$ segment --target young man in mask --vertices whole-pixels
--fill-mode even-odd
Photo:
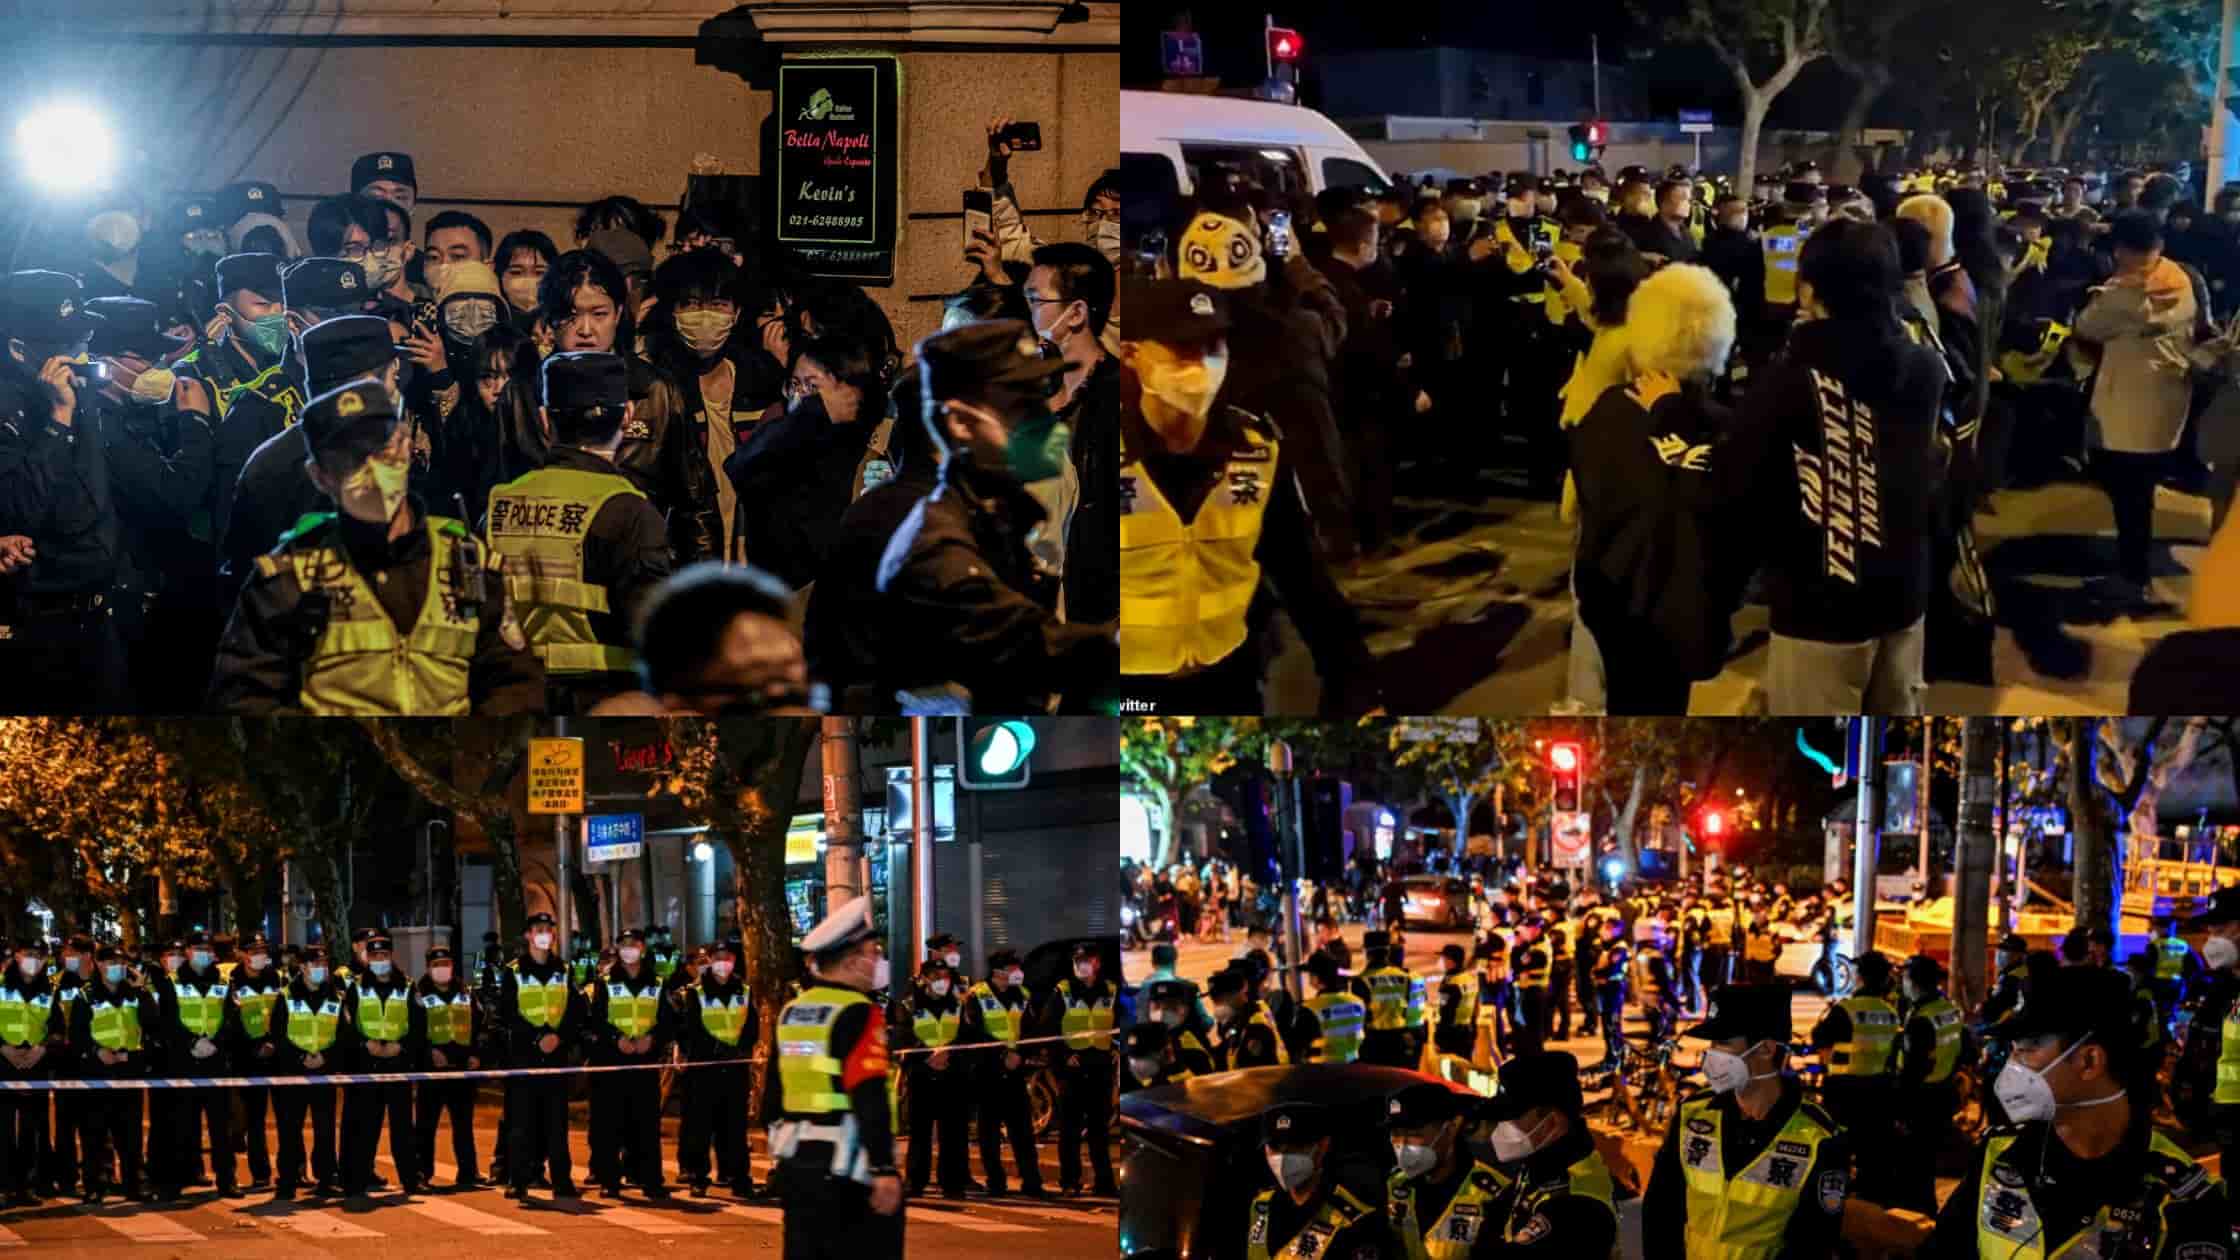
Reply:
[[[169,995],[160,1005],[165,1021],[166,1069],[177,1076],[215,1076],[224,1072],[225,1017],[230,985],[218,969],[209,935],[199,931],[186,938],[186,963],[172,975]],[[179,1187],[192,1181],[202,1165],[201,1140],[207,1131],[217,1190],[223,1198],[239,1194],[234,1178],[235,1163],[230,1144],[230,1090],[218,1087],[163,1091],[173,1096],[159,1124],[158,1140],[170,1149],[166,1170],[157,1174],[165,1198],[176,1198]]]
[[[347,988],[330,971],[326,948],[318,943],[303,947],[301,967],[272,1009],[273,1036],[280,1050],[264,1075],[324,1075],[338,1071],[338,1046],[349,1017]],[[334,1085],[273,1086],[273,1110],[278,1131],[279,1168],[275,1199],[293,1201],[306,1173],[303,1128],[307,1110],[314,1130],[309,1172],[316,1178],[316,1193],[323,1196],[338,1195]]]
[[[415,1026],[411,979],[395,966],[393,940],[379,932],[365,941],[366,967],[350,987],[351,1024],[359,1073],[390,1073],[410,1071],[420,1055],[419,1031]],[[391,1158],[398,1171],[401,1187],[408,1196],[425,1190],[427,1174],[418,1167],[418,1148],[412,1132],[411,1086],[407,1081],[346,1086],[342,1119],[343,1189],[351,1197],[365,1197],[373,1183],[375,1156],[386,1120]]]
[[[485,1014],[474,992],[462,976],[452,949],[435,945],[427,951],[425,973],[412,985],[413,1032],[423,1056],[413,1070],[441,1073],[477,1069],[483,1066],[482,1051],[488,1036]],[[414,1106],[413,1135],[419,1168],[432,1177],[436,1125],[448,1114],[455,1176],[453,1189],[467,1190],[481,1187],[474,1129],[475,1081],[421,1081]]]
[[[1289,1052],[1268,1011],[1250,993],[1253,965],[1242,958],[1208,978],[1208,997],[1214,1009],[1218,1036],[1216,1070],[1225,1071],[1251,1067],[1288,1064]]]
[[[1404,1086],[1387,1098],[1382,1118],[1396,1162],[1386,1181],[1383,1200],[1385,1226],[1393,1252],[1409,1257],[1490,1255],[1502,1240],[1494,1200],[1509,1178],[1479,1159],[1462,1138],[1477,1098],[1437,1082]]]
[[[243,468],[259,445],[293,426],[309,396],[287,361],[288,330],[278,254],[232,254],[216,263],[217,312],[204,331],[206,341],[173,365],[178,377],[173,403],[182,412],[201,416],[215,431],[210,467],[210,507],[214,537],[226,538]]]
[[[315,398],[297,427],[306,448],[306,474],[336,505],[332,513],[306,517],[256,562],[221,643],[209,706],[223,712],[385,715],[542,712],[543,674],[509,608],[495,558],[454,519],[430,516],[406,491],[409,431],[399,420],[393,392],[377,379],[363,378]]]
[[[1161,1023],[1146,1022],[1133,1025],[1120,1034],[1120,1051],[1127,1069],[1121,1080],[1122,1095],[1189,1080],[1201,1074],[1201,1069],[1183,1058],[1178,1051],[1179,1034]]]
[[[1091,624],[1117,618],[1117,440],[1120,406],[1118,362],[1102,345],[1116,295],[1113,265],[1086,245],[1063,243],[1037,248],[1022,291],[1044,355],[1056,354],[1067,366],[1050,404],[1060,423],[1072,430],[1069,459],[1056,482],[1037,483],[1037,497],[1051,513],[1060,531],[1065,615],[1072,622]],[[1053,487],[1053,493],[1038,492],[1041,486]]]
[[[91,335],[100,319],[85,310],[79,281],[57,271],[18,271],[0,284],[0,429],[0,531],[27,537],[32,561],[14,580],[7,636],[0,638],[0,670],[9,680],[9,708],[20,713],[122,713],[130,704],[123,648],[107,601],[110,589],[123,572],[120,521],[113,499],[105,406],[83,377]]]
[[[1711,998],[1708,1018],[1682,1034],[1711,1041],[1702,1061],[1708,1087],[1685,1096],[1655,1160],[1642,1210],[1643,1255],[1649,1260],[1671,1260],[1698,1254],[1830,1255],[1836,1252],[1849,1188],[1850,1143],[1827,1112],[1803,1097],[1800,1085],[1784,1070],[1791,1033],[1790,992],[1786,985],[1727,985]]]
[[[61,1000],[54,980],[47,972],[47,945],[37,936],[28,936],[17,942],[4,974],[0,974],[0,1082],[52,1079],[58,1058],[64,1053],[69,1006]],[[0,1192],[9,1206],[31,1206],[43,1201],[36,1190],[42,1179],[41,1160],[49,1145],[47,1095],[43,1092],[0,1092]]]
[[[555,947],[555,920],[549,912],[532,913],[526,926],[527,950],[508,964],[502,975],[497,1014],[510,1048],[510,1067],[568,1067],[585,1018],[584,994],[571,984],[567,961]],[[579,1199],[580,1191],[573,1182],[567,1118],[568,1077],[539,1075],[509,1078],[506,1082],[507,1106],[511,1124],[506,1136],[509,1199],[527,1200],[531,1178],[548,1169],[554,1199]]]
[[[976,1045],[1001,1044],[1005,1048],[975,1052],[974,1060],[979,1076],[978,1145],[990,1195],[1007,1195],[1007,1176],[1000,1154],[1003,1136],[1008,1129],[1012,1154],[1019,1171],[1022,1195],[1041,1198],[1044,1192],[1027,1105],[1028,1056],[1011,1045],[1024,1037],[1031,1009],[1021,960],[1016,951],[996,950],[989,958],[987,978],[967,992],[959,1042]],[[1158,1002],[1155,984],[1146,990],[1155,1013]]]
[[[1326,712],[1363,712],[1375,705],[1371,663],[1354,613],[1332,581],[1290,457],[1272,425],[1243,409],[1216,404],[1230,364],[1224,297],[1196,281],[1151,281],[1131,284],[1127,301],[1135,314],[1121,352],[1120,498],[1121,689],[1124,696],[1153,706],[1145,711],[1261,712],[1263,662],[1245,615],[1265,576],[1315,657]]]
[[[891,1004],[890,1026],[895,1049],[913,1051],[903,1061],[911,1098],[909,1146],[905,1164],[905,1185],[910,1196],[923,1194],[934,1169],[933,1153],[938,1130],[941,1186],[944,1198],[963,1199],[969,1191],[985,1191],[970,1179],[968,1167],[968,1131],[971,1070],[964,1055],[951,1049],[960,1031],[963,1007],[953,971],[938,954],[926,958],[910,994]]]
[[[2187,928],[2207,931],[2199,949],[2205,970],[2205,987],[2195,1006],[2184,1053],[2174,1073],[2173,1094],[2181,1099],[2181,1115],[2205,1117],[2204,1131],[2214,1136],[2228,1164],[2240,1157],[2240,888],[2227,887],[2212,893],[2206,909],[2190,918]],[[2019,1025],[2023,1014],[2017,1011],[1999,1024],[2002,1036],[2008,1026]],[[2026,1006],[2035,1008],[2039,996],[2033,991]]]
[[[1052,412],[1049,401],[1064,363],[1042,358],[1029,325],[1000,319],[967,325],[919,342],[925,425],[943,454],[939,483],[909,513],[886,543],[876,578],[877,600],[847,614],[879,617],[882,630],[864,646],[879,702],[900,693],[960,687],[979,711],[1038,711],[1053,693],[1077,706],[1110,684],[1116,657],[1111,624],[1067,624],[1054,615],[1055,585],[1033,560],[1027,537],[1045,515],[1023,484],[1055,475],[1065,458],[1070,436]]]
[[[1333,1155],[1335,1117],[1319,1104],[1287,1101],[1262,1113],[1260,1131],[1265,1158],[1276,1184],[1260,1192],[1251,1203],[1242,1244],[1229,1251],[1252,1260],[1297,1260],[1303,1256],[1325,1260],[1381,1260],[1386,1254],[1387,1223],[1377,1205],[1379,1189],[1366,1180],[1349,1183],[1345,1175],[1359,1170],[1341,1166]]]
[[[1491,1207],[1489,1224],[1504,1247],[1494,1255],[1582,1256],[1607,1254],[1617,1241],[1612,1177],[1583,1118],[1577,1059],[1567,1053],[1550,1052],[1516,1059],[1501,1065],[1501,1091],[1479,1112],[1478,1123],[1489,1127],[1496,1176],[1503,1182]]]
[[[266,1075],[276,1067],[282,1044],[274,1011],[289,980],[273,964],[270,941],[261,935],[252,935],[240,943],[238,964],[232,971],[227,989],[222,1043],[230,1052],[230,1066],[237,1075]],[[273,1173],[265,1120],[273,1090],[270,1085],[236,1089],[243,1117],[243,1143],[249,1171],[248,1189],[261,1190],[271,1185]],[[229,1181],[234,1174],[229,1159],[225,1171]]]
[[[2207,1257],[2230,1254],[2229,1190],[2224,1182],[2154,1127],[2152,1100],[2136,1099],[2123,1084],[2136,1073],[2136,1031],[2128,1024],[2128,993],[2123,977],[2104,967],[2068,967],[2051,973],[2034,987],[2024,1011],[2010,1023],[2015,1049],[1993,1086],[2014,1123],[1991,1128],[1968,1162],[1966,1176],[1945,1201],[1928,1244],[1917,1254],[1937,1260],[1981,1256],[2094,1254],[2108,1256]]]
[[[627,645],[625,626],[644,594],[670,574],[671,558],[665,524],[656,510],[614,463],[620,437],[632,413],[625,361],[612,353],[570,352],[549,356],[541,366],[539,422],[552,446],[546,466],[492,490],[486,529],[491,548],[504,556],[506,579],[528,639],[552,683],[551,705],[557,712],[574,712],[634,686],[635,657]]]

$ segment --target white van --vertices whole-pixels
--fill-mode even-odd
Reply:
[[[1390,182],[1372,156],[1326,117],[1307,108],[1254,100],[1163,92],[1122,91],[1121,134],[1123,183],[1131,200],[1156,198],[1153,205],[1170,205],[1177,196],[1191,194],[1210,172],[1225,171],[1244,175],[1272,190],[1311,195],[1329,187],[1364,187],[1381,192]]]

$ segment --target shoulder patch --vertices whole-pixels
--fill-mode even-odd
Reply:
[[[1533,1243],[1547,1236],[1552,1231],[1552,1225],[1544,1213],[1536,1213],[1516,1231],[1511,1240],[1513,1244],[1521,1245]]]
[[[1848,1193],[1848,1174],[1839,1168],[1821,1172],[1816,1188],[1818,1198],[1823,1211],[1830,1216],[1841,1216]]]

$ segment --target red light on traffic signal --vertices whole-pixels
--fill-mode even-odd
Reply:
[[[1579,746],[1571,743],[1556,743],[1550,750],[1550,762],[1554,769],[1563,772],[1570,772],[1577,769],[1579,762]]]
[[[1269,28],[1268,33],[1270,55],[1278,62],[1296,62],[1303,54],[1304,48],[1303,41],[1296,30],[1284,28]]]
[[[1706,835],[1715,836],[1720,835],[1723,830],[1723,818],[1720,812],[1716,810],[1706,811],[1704,818],[1704,828]]]
[[[1588,138],[1589,143],[1598,146],[1606,144],[1606,125],[1598,120],[1587,124]]]

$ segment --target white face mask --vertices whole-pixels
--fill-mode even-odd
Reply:
[[[710,962],[710,970],[717,979],[727,979],[730,975],[734,965],[732,961],[727,959],[721,959]]]
[[[642,956],[642,950],[635,946],[621,947],[618,952],[622,961],[627,964],[636,964]]]
[[[108,211],[93,217],[88,227],[88,235],[94,241],[120,254],[131,253],[140,242],[140,231],[137,219],[124,211]]]
[[[532,933],[531,940],[532,946],[539,950],[547,950],[551,948],[553,938],[551,933],[546,932]]]
[[[41,974],[44,968],[44,959],[36,957],[26,957],[18,960],[19,971],[27,978],[34,978]]]
[[[2051,1119],[2058,1105],[2048,1078],[2050,1072],[2086,1042],[2081,1039],[2065,1050],[2043,1069],[2031,1069],[2017,1059],[2010,1058],[1996,1079],[1994,1086],[1995,1095],[2014,1123]],[[2073,1107],[2097,1106],[2114,1101],[2124,1095],[2120,1090],[2101,1098],[2068,1104]]]
[[[1316,1160],[1312,1152],[1289,1152],[1280,1154],[1271,1150],[1266,1153],[1267,1163],[1278,1184],[1288,1192],[1307,1184],[1315,1176]]]
[[[1130,1072],[1141,1082],[1148,1083],[1156,1078],[1162,1066],[1161,1060],[1154,1058],[1132,1058],[1128,1060]]]
[[[260,954],[250,956],[247,960],[248,970],[253,973],[262,972],[269,966],[269,956]]]
[[[950,951],[944,955],[944,960],[953,971],[961,965],[961,953],[954,951]]]
[[[1402,1142],[1393,1145],[1396,1163],[1400,1173],[1407,1178],[1418,1178],[1432,1171],[1438,1163],[1437,1147],[1426,1143]]]
[[[406,499],[409,466],[375,458],[367,461],[338,487],[337,501],[342,511],[351,518],[367,524],[380,524],[393,520]]]
[[[1018,986],[1023,984],[1025,978],[1023,970],[1018,968],[1013,968],[1008,973],[1008,979],[1010,984],[1014,986]]]
[[[1085,982],[1093,979],[1096,973],[1096,966],[1092,963],[1083,962],[1075,965],[1073,969],[1075,977]]]
[[[376,290],[386,289],[393,284],[404,269],[403,246],[396,245],[383,248],[369,248],[361,264],[369,283]]]
[[[936,997],[945,996],[950,992],[951,982],[945,979],[930,981],[928,985],[929,992]]]
[[[1144,391],[1175,410],[1194,417],[1203,417],[1209,413],[1213,402],[1226,378],[1228,352],[1225,348],[1206,353],[1198,364],[1165,366],[1157,375],[1139,373]]]
[[[875,991],[885,990],[889,988],[891,983],[891,967],[889,961],[882,957],[877,960],[874,966],[871,988]]]
[[[1531,1133],[1523,1129],[1512,1121],[1502,1121],[1495,1126],[1492,1132],[1492,1146],[1497,1158],[1504,1162],[1516,1162],[1529,1156],[1539,1149],[1540,1143],[1535,1140]]]
[[[2223,937],[2208,937],[2201,947],[2202,958],[2211,970],[2223,970],[2240,961],[2240,944]]]
[[[429,973],[430,982],[438,986],[445,986],[450,983],[454,972],[453,968],[449,966],[432,967]]]
[[[1715,1093],[1728,1093],[1738,1090],[1750,1081],[1770,1076],[1777,1073],[1751,1074],[1744,1056],[1710,1047],[1703,1054],[1702,1069],[1708,1084]]]
[[[176,384],[176,374],[167,368],[151,367],[134,378],[129,390],[129,395],[134,401],[148,405],[160,405],[171,400]]]
[[[1116,221],[1100,219],[1091,230],[1088,241],[1109,262],[1117,268],[1122,246],[1121,225]]]

